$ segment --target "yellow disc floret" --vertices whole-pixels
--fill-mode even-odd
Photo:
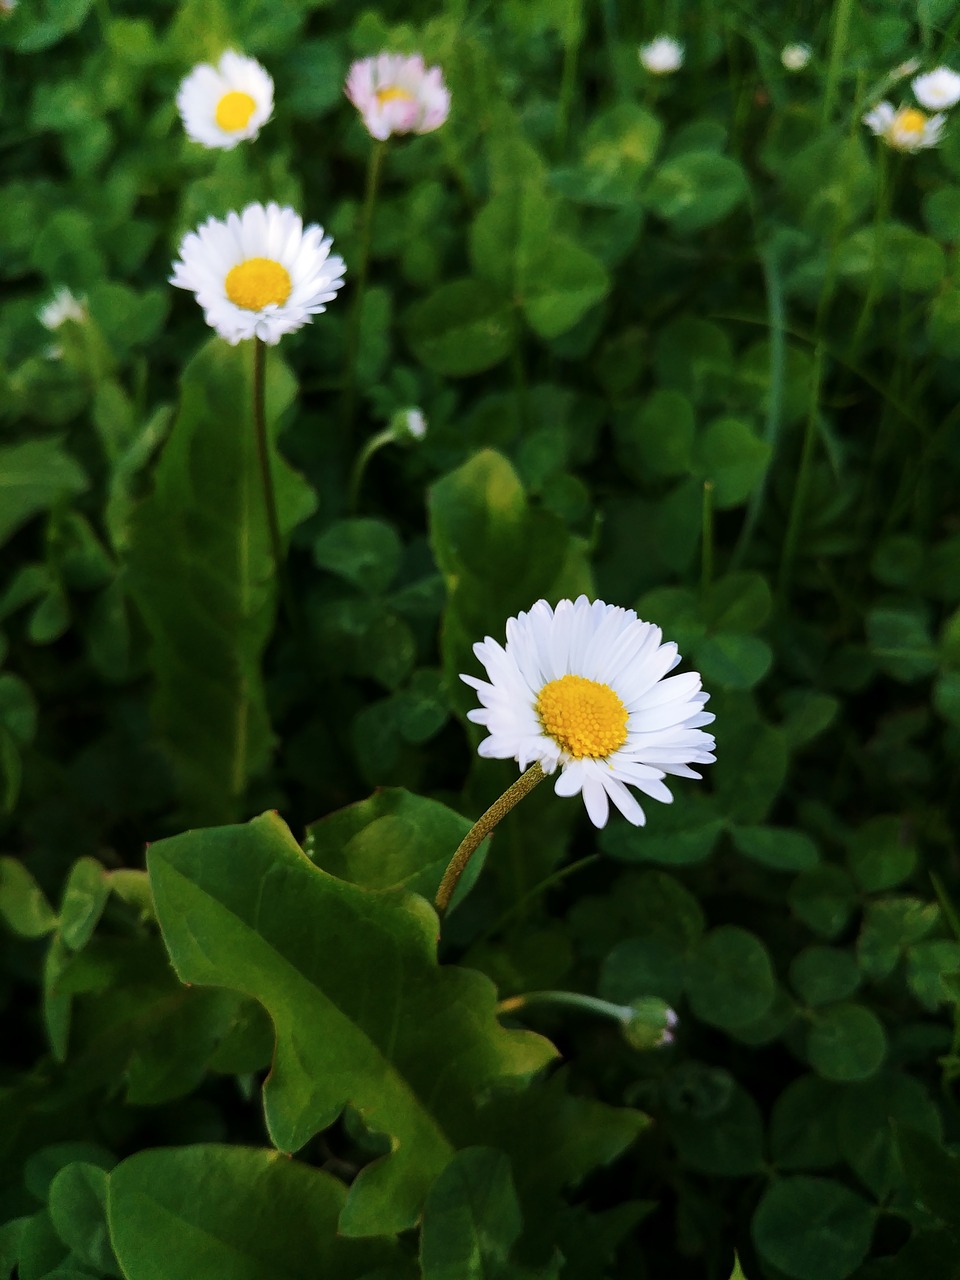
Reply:
[[[918,136],[922,134],[927,123],[927,118],[920,110],[913,108],[905,108],[898,112],[893,122],[894,128],[901,133]]]
[[[228,297],[236,306],[249,310],[258,311],[270,304],[283,305],[291,293],[291,280],[287,270],[278,262],[269,258],[255,257],[246,260],[230,269],[226,277],[225,288]]]
[[[376,92],[376,97],[378,102],[381,106],[392,101],[404,101],[409,102],[414,101],[414,95],[407,91],[398,87],[392,86],[380,90]]]
[[[536,709],[545,731],[566,752],[574,758],[604,758],[619,749],[626,741],[628,713],[617,693],[607,685],[576,675],[569,674],[545,684],[538,695]]]
[[[226,132],[237,132],[245,128],[256,108],[256,100],[250,95],[241,91],[230,91],[221,97],[217,105],[215,116],[217,125]]]

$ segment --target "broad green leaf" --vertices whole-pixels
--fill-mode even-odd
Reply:
[[[101,1273],[112,1276],[120,1275],[110,1243],[106,1219],[107,1173],[97,1165],[85,1163],[71,1163],[60,1170],[51,1183],[49,1195],[49,1211],[54,1228],[77,1260]]]
[[[653,211],[668,222],[679,235],[690,235],[722,220],[748,197],[748,185],[744,171],[733,158],[706,151],[689,151],[669,160],[657,169],[646,193],[646,201]]]
[[[719,632],[753,632],[764,625],[772,612],[773,602],[771,590],[765,577],[758,573],[750,572],[729,573],[710,585],[703,600],[703,610],[706,621],[712,630]]]
[[[844,1000],[855,992],[860,984],[861,976],[855,960],[849,951],[818,945],[805,948],[795,956],[790,968],[790,980],[801,999],[811,1006],[818,1006]]]
[[[543,338],[552,339],[572,328],[588,310],[606,296],[610,289],[610,281],[604,265],[569,236],[556,235],[538,241],[535,247],[524,253],[519,265],[517,285],[522,310],[532,329]]]
[[[87,944],[99,920],[110,893],[109,879],[102,865],[94,858],[81,858],[72,867],[65,886],[60,914],[60,935],[66,946],[73,950],[78,950]]]
[[[59,438],[53,437],[0,447],[0,545],[34,515],[55,505],[60,499],[82,493],[87,487],[87,479],[79,464],[63,449]]]
[[[692,471],[696,423],[692,403],[682,391],[671,388],[657,388],[647,397],[621,412],[613,419],[618,456],[631,474],[644,481],[651,475],[672,477],[687,475]]]
[[[770,446],[765,440],[760,439],[749,424],[733,417],[722,417],[709,424],[697,445],[696,469],[701,478],[713,484],[713,501],[716,507],[724,509],[741,505],[747,500],[766,472],[770,459]]]
[[[955,1236],[960,1236],[960,1158],[943,1150],[934,1137],[914,1126],[904,1125],[897,1134],[906,1179],[912,1190],[931,1213],[948,1227]]]
[[[898,1131],[909,1128],[940,1142],[942,1135],[942,1125],[938,1108],[921,1081],[900,1071],[884,1070],[868,1082],[843,1087],[838,1098],[837,1117],[841,1148],[845,1159],[861,1180],[880,1199],[885,1199],[906,1181],[897,1138]]]
[[[839,1110],[843,1100],[836,1086],[815,1075],[804,1075],[791,1082],[775,1101],[770,1119],[770,1142],[772,1159],[778,1167],[789,1170],[802,1169],[824,1169],[840,1163],[842,1156],[839,1140]]]
[[[669,1110],[666,1119],[666,1125],[683,1162],[699,1172],[725,1177],[738,1177],[760,1172],[764,1166],[763,1123],[759,1107],[747,1091],[735,1082],[721,1107],[706,1114],[698,1114],[692,1110]]]
[[[14,858],[4,857],[0,859],[0,917],[10,930],[24,938],[39,938],[49,933],[56,927],[57,919],[44,893],[26,867]]]
[[[864,1080],[875,1074],[882,1064],[887,1050],[887,1040],[883,1025],[874,1013],[862,1005],[850,1002],[841,1002],[816,1011],[812,1019],[807,1040],[807,1055],[814,1070],[825,1079],[845,1082]]]
[[[658,118],[636,103],[622,102],[593,116],[583,136],[581,153],[577,167],[561,171],[554,176],[555,183],[568,198],[583,204],[619,206],[638,203],[641,179],[656,155],[663,128]]]
[[[665,806],[652,802],[645,803],[644,808],[648,820],[646,826],[639,828],[626,824],[610,824],[600,833],[599,844],[604,853],[626,862],[652,862],[668,865],[690,865],[704,861],[712,854],[724,826],[711,799],[695,792],[686,791],[673,804]]]
[[[54,1179],[64,1169],[75,1162],[107,1171],[116,1163],[116,1157],[104,1147],[94,1143],[77,1141],[56,1143],[45,1146],[33,1153],[25,1163],[23,1178],[25,1186],[36,1199],[47,1202]]]
[[[876,981],[883,980],[892,972],[901,956],[908,948],[928,935],[937,925],[940,918],[940,907],[935,903],[927,902],[915,897],[889,897],[869,902],[866,907],[863,923],[857,944],[857,960],[865,975]]]
[[[213,1144],[142,1151],[122,1162],[109,1176],[108,1207],[111,1239],[127,1280],[193,1280],[208,1276],[223,1280],[262,1280],[266,1276],[295,1280],[313,1280],[320,1275],[359,1280],[378,1266],[391,1267],[390,1276],[411,1280],[392,1240],[348,1240],[337,1234],[338,1217],[348,1193],[341,1181],[271,1150]]]
[[[673,1003],[678,1002],[682,996],[686,977],[687,956],[683,947],[669,940],[660,938],[628,938],[616,945],[606,957],[600,974],[598,990],[601,997],[624,1006],[637,999],[652,995]]]
[[[342,879],[369,889],[405,888],[432,900],[448,863],[473,823],[442,804],[396,787],[379,790],[373,796],[323,818],[306,829],[305,852],[320,868]],[[484,861],[482,845],[458,885],[453,904],[462,899],[474,881]]]
[[[866,618],[867,641],[871,655],[886,673],[903,682],[914,682],[932,673],[938,663],[926,613],[918,609],[877,607],[868,611]]]
[[[944,278],[946,263],[945,251],[933,240],[904,225],[890,222],[859,229],[840,246],[837,255],[840,272],[860,291],[882,294],[900,290],[910,293],[933,293]]]
[[[788,901],[792,912],[813,931],[826,938],[833,938],[841,931],[852,913],[857,899],[856,892],[850,878],[842,868],[829,863],[801,873],[793,883],[788,893]]]
[[[797,1175],[778,1179],[766,1191],[753,1218],[752,1233],[755,1246],[763,1259],[794,1280],[845,1280],[854,1273],[866,1256],[872,1240],[876,1211],[866,1200],[833,1179]]]
[[[368,1235],[404,1229],[416,1221],[428,1185],[445,1166],[456,1147],[476,1136],[478,1100],[498,1083],[520,1083],[554,1056],[550,1044],[532,1033],[504,1031],[495,1020],[495,989],[480,973],[436,964],[437,920],[430,906],[414,895],[371,891],[336,879],[310,863],[277,815],[267,814],[245,825],[192,832],[151,845],[148,863],[158,918],[176,970],[183,981],[227,987],[259,1000],[273,1020],[277,1042],[272,1071],[263,1089],[268,1132],[281,1150],[296,1151],[351,1104],[370,1131],[388,1135],[392,1153],[361,1171],[351,1188],[339,1227],[347,1235]]]
[[[897,817],[877,816],[869,820],[854,833],[848,848],[848,861],[852,874],[865,892],[877,892],[895,887],[911,876],[917,861],[917,851],[908,822]]]
[[[426,298],[414,303],[407,312],[404,327],[407,339],[417,358],[432,371],[452,376],[465,376],[481,372],[501,362],[509,353],[515,340],[512,307],[499,290],[484,282],[468,278],[445,283]]]
[[[692,956],[688,972],[687,991],[691,1006],[697,1017],[708,1024],[728,1029],[747,1024],[762,1016],[774,999],[776,986],[770,958],[765,946],[755,935],[737,926],[726,925],[714,929],[705,936]]]
[[[720,632],[709,636],[696,650],[696,663],[707,686],[714,685],[724,688],[739,690],[751,689],[768,674],[773,660],[772,650],[767,643],[755,636]]]
[[[328,527],[313,544],[313,558],[318,567],[328,570],[370,594],[377,595],[388,588],[397,574],[403,550],[401,541],[393,526],[381,520],[362,518],[354,518],[336,522]]]
[[[907,956],[907,978],[910,988],[920,1003],[932,1013],[940,1004],[955,1004],[956,992],[948,979],[960,973],[960,942],[946,939],[920,941],[910,947]]]
[[[182,789],[192,813],[206,821],[232,817],[250,777],[267,763],[272,747],[259,664],[273,625],[277,593],[252,421],[252,343],[232,347],[213,338],[188,365],[183,373],[180,411],[156,469],[154,492],[137,511],[129,549],[128,586],[147,624],[156,689],[154,712],[156,728],[177,766]],[[269,451],[283,538],[314,509],[315,495],[273,450]],[[285,366],[271,352],[267,361],[267,415],[270,438],[275,441],[281,415],[292,402],[296,386]]]
[[[761,864],[773,869],[793,872],[809,870],[819,864],[820,854],[816,844],[808,834],[788,828],[769,826],[734,826],[730,833],[734,844],[739,853]]]

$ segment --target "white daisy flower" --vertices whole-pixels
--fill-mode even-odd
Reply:
[[[233,149],[241,141],[254,139],[272,114],[274,89],[272,78],[255,59],[228,50],[221,57],[216,67],[206,64],[197,65],[181,83],[177,94],[176,103],[188,138],[209,148]]]
[[[207,323],[232,345],[256,337],[273,346],[283,334],[300,329],[315,314],[322,313],[344,282],[345,262],[337,255],[330,256],[331,240],[316,223],[304,228],[300,217],[292,208],[252,203],[239,214],[231,211],[225,222],[212,217],[184,237],[170,283],[193,292],[203,310]]]
[[[51,332],[60,328],[64,323],[71,321],[80,324],[84,323],[88,318],[86,299],[75,297],[69,288],[63,286],[58,289],[53,298],[39,309],[37,315],[41,324]]]
[[[661,75],[673,73],[681,67],[684,59],[684,46],[670,36],[661,35],[651,42],[640,47],[638,53],[641,64],[650,74]]]
[[[935,146],[940,139],[946,118],[943,114],[928,117],[916,108],[902,106],[896,110],[889,101],[883,101],[863,116],[863,123],[895,149],[907,152],[914,152]]]
[[[543,599],[507,622],[505,648],[489,636],[473,650],[491,678],[489,683],[464,674],[460,678],[477,691],[482,705],[467,717],[489,731],[477,750],[484,757],[516,760],[523,771],[536,760],[547,775],[561,769],[554,790],[563,797],[581,793],[589,816],[598,828],[606,824],[610,799],[631,824],[643,825],[646,817],[628,785],[663,803],[673,800],[663,776],[701,777],[689,765],[713,762],[714,738],[701,729],[715,718],[703,710],[709,695],[702,692],[700,675],[694,672],[663,679],[681,661],[675,643],[662,644],[661,628],[638,619],[636,612],[583,597],[560,601],[555,610]]]
[[[809,63],[812,55],[812,51],[809,45],[800,43],[786,45],[781,51],[781,61],[784,68],[792,72],[802,71]]]
[[[401,412],[404,432],[415,441],[421,441],[427,435],[427,423],[421,408],[411,407]]]
[[[6,16],[12,13],[16,8],[19,0],[0,0],[0,15]]]
[[[934,111],[952,108],[960,101],[960,74],[947,67],[939,67],[933,71],[915,78],[911,86],[918,101],[924,108]]]
[[[377,140],[384,140],[393,134],[428,133],[440,127],[449,115],[451,98],[439,67],[426,68],[422,56],[418,54],[408,57],[383,53],[376,57],[357,61],[351,65],[345,87],[345,94],[360,112],[368,132]]]

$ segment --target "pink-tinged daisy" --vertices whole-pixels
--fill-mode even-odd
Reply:
[[[451,100],[439,67],[426,68],[421,54],[406,56],[383,53],[376,57],[354,62],[350,68],[344,92],[360,112],[368,132],[375,138],[382,141],[394,134],[427,133],[439,128],[448,117]]]
[[[559,771],[554,790],[563,797],[581,794],[592,822],[600,828],[607,822],[610,799],[631,824],[643,825],[646,817],[629,786],[663,803],[673,799],[663,780],[666,775],[700,778],[690,765],[713,762],[715,740],[701,728],[715,719],[703,709],[708,699],[697,672],[666,676],[681,661],[675,643],[662,643],[661,628],[639,619],[635,611],[582,597],[560,601],[555,610],[543,599],[506,623],[506,647],[487,636],[473,651],[486,670],[489,683],[466,674],[460,677],[477,691],[481,706],[468,715],[489,732],[478,748],[480,756],[516,760],[523,771],[536,761],[546,775]]]

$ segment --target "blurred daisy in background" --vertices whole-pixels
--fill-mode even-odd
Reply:
[[[76,297],[68,287],[62,286],[57,290],[52,299],[38,310],[38,318],[43,327],[52,332],[58,330],[64,323],[71,321],[80,324],[84,323],[88,318],[86,299]]]
[[[677,71],[682,65],[684,58],[684,46],[669,36],[661,35],[651,42],[640,47],[638,53],[640,62],[647,71],[655,75],[665,75]]]
[[[785,69],[792,72],[802,71],[809,63],[812,55],[812,51],[809,45],[801,43],[787,44],[781,51],[781,62]]]
[[[933,71],[915,78],[911,84],[914,94],[921,105],[928,110],[936,111],[952,108],[960,101],[960,75],[946,67],[939,67]]]
[[[448,117],[451,100],[439,67],[426,68],[421,55],[404,56],[383,53],[376,57],[357,61],[351,65],[345,87],[345,94],[361,113],[365,127],[374,138],[382,141],[394,134],[424,134],[439,128]]]
[[[0,0],[0,16],[6,16],[10,14],[16,9],[19,0]]]
[[[221,57],[216,67],[206,64],[197,65],[181,83],[177,94],[176,103],[188,138],[209,148],[233,149],[241,141],[254,139],[272,114],[274,87],[272,78],[256,60],[228,50]]]
[[[270,345],[309,322],[312,315],[322,313],[343,284],[344,262],[338,255],[330,255],[331,240],[316,223],[304,227],[300,216],[291,208],[253,203],[222,221],[212,217],[184,237],[170,283],[193,292],[204,311],[206,322],[232,345],[255,336]]]
[[[895,109],[889,101],[883,101],[863,116],[863,122],[874,134],[883,138],[890,147],[907,152],[914,152],[935,146],[941,137],[946,117],[940,114],[929,117],[916,108],[903,106]]]
[[[675,643],[662,644],[661,628],[639,619],[635,611],[580,597],[575,601],[561,600],[554,611],[544,599],[506,623],[506,647],[487,636],[473,651],[485,668],[490,682],[461,674],[461,679],[477,691],[482,706],[467,716],[489,732],[477,749],[482,757],[516,760],[523,771],[536,761],[547,775],[560,770],[554,789],[559,796],[582,795],[589,817],[598,828],[606,825],[610,799],[631,824],[643,825],[646,817],[628,785],[663,803],[673,799],[663,780],[666,775],[700,778],[690,765],[713,762],[715,741],[701,728],[715,719],[703,709],[708,699],[697,672],[664,678],[681,660]]]

